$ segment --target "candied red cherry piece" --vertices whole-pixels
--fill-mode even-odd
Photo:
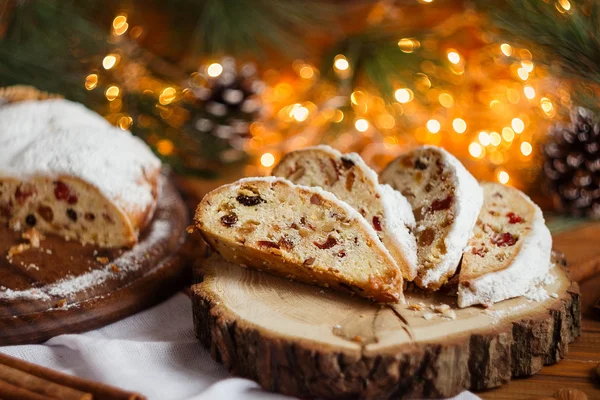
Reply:
[[[505,215],[509,218],[509,223],[512,224],[522,223],[524,221],[522,217],[518,215],[513,212],[510,212]]]
[[[438,199],[434,200],[428,210],[430,212],[445,210],[449,209],[451,206],[454,200],[454,196],[450,195],[443,199]]]
[[[321,249],[329,249],[333,247],[337,244],[337,240],[333,237],[332,236],[328,236],[328,237],[324,243],[322,243],[322,244],[315,241],[312,243],[316,244],[314,245]]]
[[[517,243],[518,238],[508,232],[504,232],[506,233],[499,233],[492,237],[491,242],[497,246],[500,247],[508,247],[513,246]]]
[[[17,204],[23,205],[29,197],[31,197],[34,193],[34,189],[31,187],[23,185],[19,185],[16,190],[15,193],[15,200],[19,203]]]
[[[380,219],[378,216],[374,216],[372,220],[374,228],[377,231],[382,231],[382,227]]]
[[[77,203],[78,199],[76,195],[72,193],[70,187],[62,181],[55,181],[54,184],[55,185],[54,192],[55,198],[58,200],[66,201],[67,203],[72,205]]]

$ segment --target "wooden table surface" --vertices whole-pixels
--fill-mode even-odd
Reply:
[[[572,388],[584,391],[589,400],[596,399],[600,400],[600,378],[594,372],[600,361],[600,312],[595,312],[592,308],[594,304],[600,297],[600,275],[596,273],[595,277],[580,281],[582,314],[582,335],[569,345],[568,356],[558,364],[544,367],[539,373],[529,378],[513,380],[508,384],[493,390],[477,393],[483,399],[541,399],[551,398],[559,389]],[[600,223],[589,223],[581,226],[573,227],[554,234],[554,247],[564,253],[574,273],[578,267],[583,266],[596,269],[600,268]]]

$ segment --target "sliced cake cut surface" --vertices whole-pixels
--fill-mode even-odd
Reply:
[[[52,233],[71,239],[107,247],[131,246],[136,243],[138,234],[152,218],[156,204],[161,163],[142,140],[111,125],[101,116],[79,104],[62,99],[30,100],[0,106],[0,147],[2,154],[0,161],[0,222],[7,223],[16,231],[33,227],[45,233]]]
[[[454,156],[441,148],[430,146],[423,146],[403,154],[389,164],[380,175],[380,181],[389,185],[403,194],[411,204],[416,221],[415,235],[418,247],[418,275],[415,281],[420,287],[434,290],[438,289],[455,273],[472,230],[476,222],[483,200],[482,190],[475,179]]]
[[[472,237],[464,254],[459,278],[458,303],[461,308],[476,304],[490,304],[510,298],[524,295],[533,287],[543,281],[549,269],[552,243],[551,235],[545,223],[541,210],[527,196],[517,189],[494,183],[483,183],[484,203]]]
[[[272,175],[288,179],[299,185],[319,187],[334,194],[338,198],[347,203],[360,213],[371,225],[383,243],[397,262],[405,279],[411,281],[417,276],[417,250],[416,241],[411,231],[415,224],[411,206],[401,193],[388,186],[379,184],[377,174],[369,168],[358,154],[354,153],[344,155],[331,147],[322,145],[292,152],[286,155],[273,170]]]
[[[269,177],[265,178],[247,178],[219,188],[206,195],[198,207],[195,216],[195,225],[208,243],[228,261],[304,282],[351,292],[377,301],[396,302],[402,299],[402,275],[396,263],[378,238],[373,228],[369,226],[359,213],[333,195],[318,188],[296,185],[282,178]]]

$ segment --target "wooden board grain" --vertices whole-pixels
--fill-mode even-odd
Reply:
[[[493,390],[477,393],[484,400],[538,399],[555,395],[558,390],[568,388],[575,388],[585,393],[590,400],[600,400],[600,379],[593,370],[600,364],[600,314],[596,313],[593,308],[594,303],[600,298],[600,273],[596,266],[600,264],[600,223],[588,221],[572,227],[553,236],[555,248],[564,253],[570,267],[571,276],[577,277],[580,282],[582,321],[581,337],[569,345],[568,353],[564,360],[557,364],[543,367],[539,373],[526,379],[514,380],[507,384]]]
[[[406,295],[409,304],[423,304],[415,308],[407,305],[380,305],[238,267],[213,256],[203,263],[200,269],[202,282],[192,287],[192,295],[196,333],[201,342],[210,349],[213,357],[227,366],[232,373],[254,379],[268,390],[303,397],[342,398],[432,398],[453,396],[466,389],[480,390],[505,384],[513,377],[528,376],[537,372],[545,364],[553,364],[566,356],[568,343],[579,335],[579,296],[576,286],[571,283],[562,267],[553,268],[555,282],[546,286],[547,293],[556,294],[542,301],[532,302],[524,298],[513,299],[497,304],[491,313],[481,307],[457,308],[455,298],[440,293],[426,295],[410,291]],[[447,318],[431,309],[447,304],[456,315],[455,319]]]
[[[191,257],[193,244],[186,240],[185,228],[189,220],[188,212],[174,186],[164,177],[161,181],[162,189],[154,219],[141,236],[139,244],[129,250],[108,250],[90,246],[83,246],[75,242],[65,242],[62,238],[50,236],[43,240],[38,249],[31,249],[14,257],[11,264],[4,256],[11,246],[22,241],[19,234],[11,231],[5,227],[0,228],[0,320],[0,345],[42,342],[58,334],[80,332],[95,329],[123,318],[159,302],[183,287],[191,278]],[[95,273],[99,273],[90,284],[85,284],[85,277]],[[56,289],[63,286],[75,288],[69,293]],[[41,294],[37,297],[28,296],[32,290]],[[24,296],[14,296],[15,291]]]

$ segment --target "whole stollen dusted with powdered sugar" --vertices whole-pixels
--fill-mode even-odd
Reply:
[[[424,289],[437,290],[455,274],[477,218],[483,202],[483,193],[477,181],[455,157],[443,149],[435,146],[422,146],[401,155],[390,163],[380,174],[380,181],[391,186],[402,193],[411,204],[416,222],[415,236],[417,241],[418,271],[415,283]]]
[[[379,184],[377,173],[370,168],[357,153],[343,154],[329,146],[319,145],[288,153],[272,171],[273,175],[283,177],[299,185],[320,187],[330,192],[359,212],[373,228],[400,268],[405,280],[412,281],[417,275],[417,246],[412,230],[416,224],[411,206],[403,195],[389,186]]]
[[[104,118],[80,104],[62,99],[28,100],[0,105],[0,222],[7,223],[15,230],[23,230],[33,227],[44,233],[56,234],[71,239],[104,247],[129,247],[137,242],[139,234],[153,217],[159,191],[157,182],[160,176],[161,163],[144,142],[130,133],[111,126]]]

